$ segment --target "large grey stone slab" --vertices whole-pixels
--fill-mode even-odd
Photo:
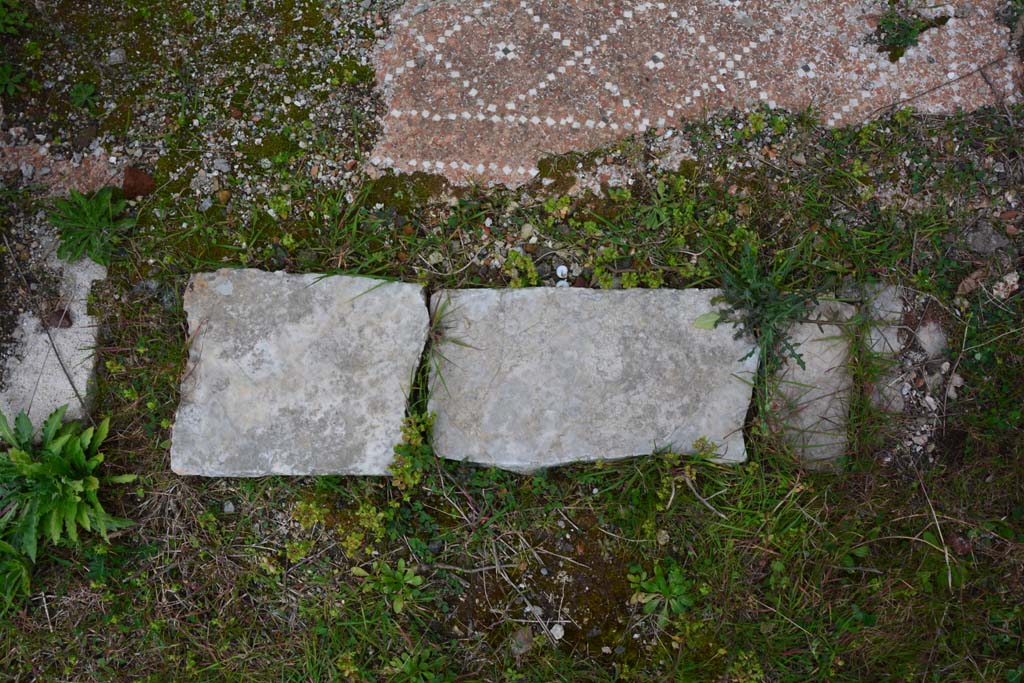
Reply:
[[[818,304],[807,321],[792,326],[789,331],[790,340],[801,357],[803,367],[794,359],[788,358],[779,372],[771,404],[772,417],[799,457],[809,465],[824,466],[845,454],[847,443],[847,428],[853,380],[850,369],[850,331],[846,325],[856,314],[855,306],[835,301],[826,301]]]
[[[343,276],[294,275],[247,270],[222,270],[193,276],[184,298],[191,338],[190,357],[182,384],[182,396],[172,433],[171,462],[176,473],[216,476],[343,474],[386,475],[395,445],[399,442],[408,393],[425,344],[430,322],[420,286]]]
[[[751,381],[758,360],[751,341],[735,338],[732,325],[700,330],[695,324],[700,315],[714,311],[717,290],[654,290],[599,291],[569,288],[532,289],[443,291],[431,303],[442,316],[436,322],[443,336],[432,364],[430,409],[435,412],[434,445],[438,455],[526,472],[563,463],[649,454],[662,448],[689,452],[702,436],[717,444],[722,461],[742,461],[746,458],[742,430],[751,394]]]
[[[96,362],[95,349],[98,337],[97,320],[87,312],[88,296],[93,282],[106,278],[106,268],[84,258],[74,263],[66,263],[51,255],[46,264],[61,274],[60,297],[54,310],[21,314],[14,336],[15,347],[6,360],[3,375],[3,389],[0,393],[0,410],[10,418],[23,410],[38,427],[52,411],[63,405],[68,405],[66,419],[82,419],[88,409]]]

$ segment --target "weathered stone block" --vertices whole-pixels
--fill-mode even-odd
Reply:
[[[431,304],[443,315],[435,323],[443,334],[432,369],[430,409],[437,413],[433,441],[438,455],[524,472],[564,463],[648,454],[664,448],[689,451],[702,436],[717,444],[722,461],[745,460],[742,428],[751,395],[751,382],[758,358],[751,341],[735,338],[733,326],[697,329],[696,318],[717,308],[711,303],[718,290],[656,290],[599,291],[567,288],[532,289],[444,291]]]
[[[833,301],[820,302],[807,321],[794,325],[789,331],[790,338],[802,360],[804,368],[793,358],[787,359],[779,373],[771,405],[772,416],[801,459],[811,465],[824,465],[844,455],[847,443],[847,427],[853,382],[850,370],[850,336],[845,325],[856,314],[856,308],[848,304]]]
[[[407,398],[430,325],[421,287],[415,285],[344,276],[292,275],[251,270],[222,270],[193,276],[184,298],[192,341],[188,365],[182,383],[182,397],[172,434],[171,461],[175,473],[217,476],[344,474],[383,475],[392,459],[393,448],[400,440]]]
[[[66,419],[82,419],[88,406],[91,385],[96,363],[95,351],[98,335],[97,321],[87,311],[88,296],[93,282],[106,278],[106,268],[84,258],[70,264],[53,257],[49,259],[49,265],[61,272],[61,296],[56,309],[42,313],[43,319],[27,312],[20,316],[14,339],[16,346],[6,361],[3,376],[3,389],[0,393],[0,410],[11,419],[20,411],[26,412],[34,425],[38,427],[53,410],[68,404]]]
[[[871,401],[877,409],[890,413],[902,413],[905,407],[905,400],[902,393],[905,374],[899,366],[899,357],[905,345],[904,338],[909,334],[903,323],[906,310],[903,287],[875,285],[865,288],[865,305],[863,309],[868,325],[866,344],[867,350],[874,354],[874,361],[885,366],[871,388]]]

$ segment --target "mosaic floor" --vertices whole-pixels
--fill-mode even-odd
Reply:
[[[455,182],[518,185],[538,174],[537,161],[548,155],[588,149],[649,129],[672,126],[717,110],[763,106],[801,111],[812,104],[824,124],[835,127],[859,122],[901,102],[933,114],[971,109],[1020,96],[1021,61],[1008,52],[1010,30],[996,21],[997,0],[967,0],[922,8],[925,18],[949,17],[945,24],[921,33],[920,42],[895,62],[873,42],[880,14],[887,5],[879,0],[696,0],[665,2],[499,0],[438,3],[409,3],[391,17],[393,35],[376,53],[377,76],[388,104],[383,134],[370,163],[379,170],[439,172]]]

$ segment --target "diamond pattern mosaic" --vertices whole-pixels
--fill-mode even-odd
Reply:
[[[965,1],[927,6],[920,11],[927,17],[950,17],[944,25],[924,32],[896,63],[872,41],[880,14],[888,5],[880,0],[696,0],[665,2],[500,0],[431,2],[408,4],[391,16],[392,36],[375,52],[376,72],[387,106],[383,135],[370,159],[371,169],[439,173],[456,183],[521,185],[538,174],[537,162],[545,156],[588,149],[654,128],[668,127],[720,110],[763,106],[798,111],[812,105],[825,126],[859,123],[895,105],[911,105],[925,113],[949,113],[1001,102],[1014,102],[1020,96],[1021,62],[1009,49],[1010,30],[996,21],[997,0]]]

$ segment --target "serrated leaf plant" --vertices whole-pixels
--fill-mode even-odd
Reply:
[[[124,235],[135,223],[135,217],[123,215],[128,203],[123,199],[115,199],[112,187],[106,187],[90,195],[82,194],[72,189],[68,198],[56,200],[48,216],[51,223],[57,227],[60,233],[60,243],[57,253],[59,257],[68,261],[76,261],[84,255],[101,265],[108,265],[114,248]]]
[[[102,484],[128,483],[136,479],[134,474],[99,477],[98,469],[105,457],[99,449],[108,434],[109,417],[95,427],[84,428],[79,422],[62,423],[68,406],[63,406],[52,413],[43,425],[38,442],[29,418],[22,412],[16,417],[12,429],[6,417],[0,414],[0,437],[8,446],[7,452],[0,454],[0,539],[4,544],[0,549],[7,555],[21,554],[33,564],[37,561],[40,541],[58,544],[64,539],[72,545],[80,544],[80,530],[97,533],[107,542],[109,531],[130,525],[131,521],[112,517],[103,509],[98,496]]]

